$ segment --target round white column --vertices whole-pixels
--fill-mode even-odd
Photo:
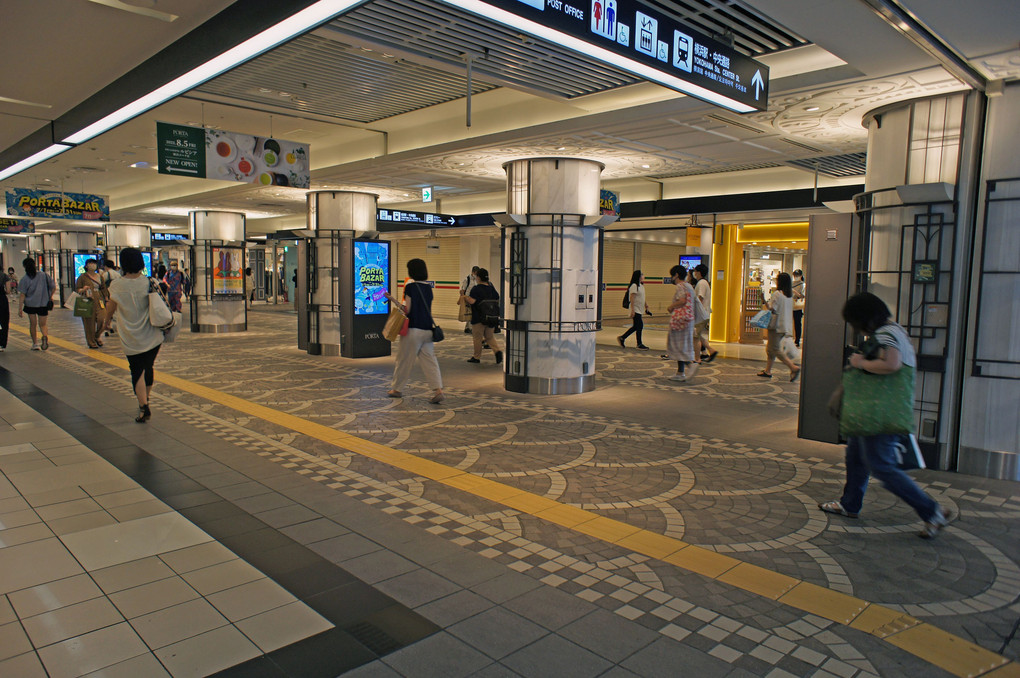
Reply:
[[[192,251],[192,293],[190,297],[191,331],[202,333],[228,333],[246,331],[247,327],[243,268],[246,218],[242,213],[216,211],[191,211],[189,215],[190,235],[193,242]],[[219,248],[227,248],[227,252],[240,251],[240,289],[237,293],[225,294],[215,293],[213,286],[214,255]]]
[[[599,324],[602,223],[599,206],[601,163],[573,158],[531,158],[504,163],[507,179],[507,214],[497,218],[503,224],[504,252],[503,310],[506,330],[506,348],[504,352],[505,389],[521,393],[558,394],[587,392],[595,388],[595,340]]]

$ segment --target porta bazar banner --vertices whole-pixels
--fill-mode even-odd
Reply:
[[[21,220],[0,218],[0,233],[12,234],[27,233],[35,233],[35,228],[34,222]]]
[[[309,146],[301,143],[219,130],[199,128],[162,122],[157,122],[158,173],[267,185],[285,186],[308,189],[310,185]]]
[[[6,191],[6,206],[8,215],[15,216],[49,219],[67,219],[101,221],[110,221],[109,197],[99,195],[30,189],[14,188]]]

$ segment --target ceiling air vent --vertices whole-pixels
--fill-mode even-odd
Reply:
[[[708,114],[705,117],[730,126],[736,127],[758,134],[764,134],[768,132],[768,130],[756,127],[752,125],[717,114]]]
[[[808,159],[787,161],[788,165],[813,172],[817,169],[820,174],[834,178],[864,175],[866,170],[866,153],[862,152],[833,156]]]
[[[815,153],[824,153],[824,150],[816,147],[811,146],[807,144],[786,138],[779,139],[784,143]]]

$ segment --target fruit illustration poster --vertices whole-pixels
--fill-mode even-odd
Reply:
[[[306,189],[310,186],[309,150],[307,145],[294,142],[211,129],[207,129],[205,135],[206,147],[205,152],[206,178],[251,183],[264,186],[286,186]]]
[[[244,294],[243,249],[236,247],[212,247],[213,269],[213,293],[221,295],[230,294]]]

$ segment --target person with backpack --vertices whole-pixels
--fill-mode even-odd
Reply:
[[[629,309],[632,326],[622,335],[616,338],[621,347],[625,347],[625,339],[633,333],[636,333],[637,346],[638,350],[650,350],[642,341],[643,321],[643,314],[651,315],[646,302],[646,293],[644,285],[645,279],[641,270],[634,270],[628,287],[624,296],[622,306]]]
[[[471,327],[473,339],[473,356],[466,362],[479,364],[484,341],[493,350],[496,364],[502,363],[503,357],[502,347],[496,339],[493,330],[498,326],[501,313],[500,311],[499,294],[489,280],[489,274],[486,268],[479,268],[474,274],[478,283],[471,288],[464,300],[471,307]]]

